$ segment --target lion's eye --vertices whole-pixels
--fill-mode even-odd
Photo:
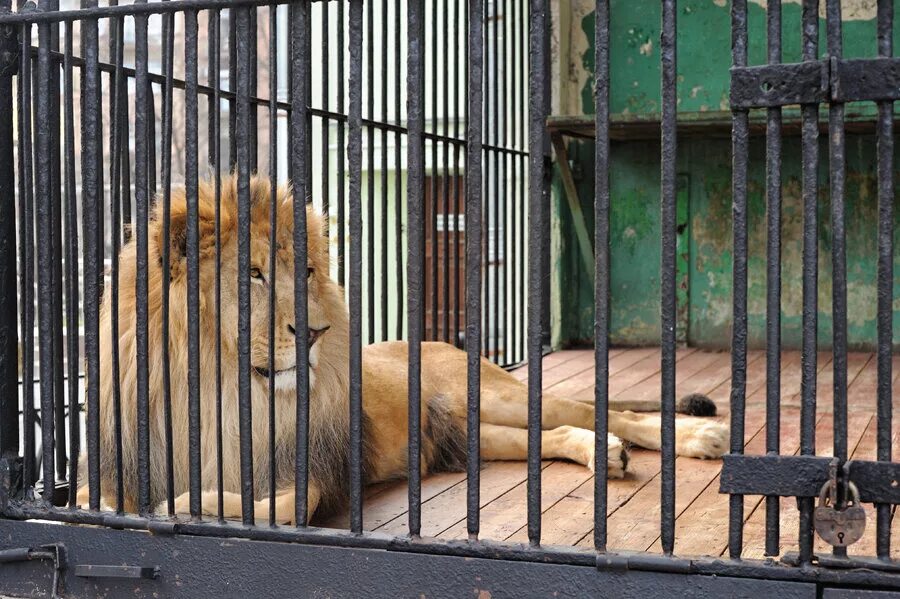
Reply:
[[[315,271],[314,268],[310,267],[307,269],[308,277],[309,278],[311,278],[314,274]]]
[[[253,267],[250,270],[250,276],[252,279],[263,280],[263,276],[261,271],[259,268]]]

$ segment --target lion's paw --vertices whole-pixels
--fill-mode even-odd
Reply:
[[[680,456],[708,459],[718,459],[728,450],[730,435],[728,426],[718,421],[695,418],[687,418],[676,421],[676,453]]]

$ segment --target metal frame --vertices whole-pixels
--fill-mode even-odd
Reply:
[[[729,559],[688,559],[675,556],[675,224],[677,134],[676,0],[663,0],[661,31],[661,188],[662,456],[660,520],[662,555],[615,552],[606,546],[606,452],[610,294],[610,2],[596,1],[595,154],[594,250],[581,223],[579,245],[594,277],[596,435],[593,550],[541,546],[542,359],[548,328],[550,97],[550,1],[501,0],[522,21],[502,31],[483,0],[469,0],[465,23],[466,133],[426,122],[426,69],[433,67],[432,113],[449,106],[449,67],[438,68],[438,16],[432,14],[430,47],[425,0],[408,1],[406,84],[409,100],[404,128],[398,98],[392,123],[383,87],[380,120],[375,114],[374,2],[336,2],[339,34],[338,109],[333,113],[327,86],[320,107],[312,106],[311,2],[278,0],[174,0],[99,7],[96,0],[83,0],[80,10],[60,11],[52,0],[25,4],[15,13],[7,0],[0,3],[0,340],[0,586],[0,592],[76,596],[96,594],[231,596],[281,594],[457,595],[479,590],[496,597],[554,593],[643,596],[710,595],[817,596],[865,587],[900,591],[900,565],[890,559],[890,506],[900,502],[900,470],[891,461],[892,108],[899,65],[891,56],[892,4],[879,1],[878,59],[842,60],[839,2],[827,0],[828,60],[818,59],[818,1],[803,1],[803,63],[781,65],[780,1],[768,3],[768,65],[747,65],[747,0],[732,1],[733,58],[732,95],[734,238],[734,328],[732,345],[731,454],[725,459],[720,490],[730,495]],[[287,152],[296,197],[312,195],[313,119],[320,119],[324,139],[337,124],[340,172],[350,183],[338,187],[339,280],[348,283],[350,322],[349,446],[347,454],[351,519],[347,532],[306,527],[310,430],[308,369],[297,368],[296,527],[275,526],[274,482],[269,489],[269,522],[258,522],[254,511],[249,346],[249,177],[256,164],[258,108],[268,110],[270,166],[279,162],[278,112],[290,118]],[[403,273],[401,207],[397,207],[396,269],[405,278],[409,353],[409,537],[365,533],[362,518],[364,416],[362,409],[363,300],[368,300],[369,341],[374,341],[375,240],[363,222],[363,135],[369,140],[366,219],[374,222],[376,129],[383,143],[391,135],[408,137],[407,254]],[[209,98],[209,160],[222,167],[220,102],[229,102],[229,163],[237,169],[239,213],[240,470],[242,481],[242,522],[222,520],[221,388],[210,401],[217,401],[219,521],[201,518],[198,171],[200,95]],[[165,378],[167,477],[166,515],[153,515],[149,480],[147,220],[157,177],[153,85],[162,87],[162,146],[171,144],[174,89],[185,91],[189,353],[190,520],[171,518],[174,508],[170,382]],[[449,171],[459,186],[459,160],[465,154],[467,413],[467,541],[449,542],[421,537],[421,343],[425,337],[425,294],[432,293],[437,338],[437,296],[450,306],[450,288],[437,288],[438,254],[425,264],[426,230],[436,245],[439,180],[431,179],[432,223],[425,223],[427,157],[437,171],[443,156],[443,209],[448,212]],[[843,103],[858,100],[878,101],[879,243],[878,462],[848,461],[846,442],[846,272],[843,227]],[[528,545],[495,543],[479,538],[480,356],[498,348],[501,294],[498,271],[485,266],[501,251],[499,237],[482,234],[510,217],[513,229],[512,287],[527,285],[527,329],[515,354],[528,359]],[[125,514],[120,481],[115,512],[100,512],[99,327],[105,203],[101,101],[104,73],[112,90],[110,126],[113,272],[117,271],[121,223],[133,223],[137,249],[138,445],[139,497],[137,514]],[[804,229],[804,322],[801,456],[779,456],[781,106],[802,102]],[[751,108],[766,108],[768,265],[767,456],[743,456],[747,318],[747,179]],[[829,146],[834,244],[835,459],[815,457],[815,432],[818,104],[829,102]],[[873,559],[812,553],[812,499],[827,480],[858,485],[861,499],[878,504],[878,547]],[[801,511],[800,552],[777,563],[741,559],[745,494],[766,495],[767,552],[778,552],[779,496],[797,496]],[[288,99],[278,98],[278,74],[270,69],[268,98],[257,98],[254,37],[258,9],[266,7],[274,31],[281,4],[288,4],[290,31]],[[77,480],[80,443],[77,393],[79,346],[62,333],[76,324],[80,305],[84,312],[89,503],[77,508],[74,485],[58,487],[57,479]],[[37,472],[32,385],[25,385],[24,430],[18,428],[18,329],[21,325],[25,381],[33,379],[35,299],[39,329],[42,472]],[[528,113],[507,126],[499,99],[525,82],[499,68],[500,49],[524,60],[527,22]],[[149,72],[148,21],[163,14],[163,73]],[[209,14],[211,82],[199,83],[198,15]],[[76,196],[74,68],[81,74],[81,195]],[[221,10],[229,10],[229,77],[234,89],[220,89]],[[175,81],[174,14],[185,14],[185,80]],[[134,220],[131,216],[128,79],[135,80]],[[307,256],[305,203],[295,202],[293,250],[301,265]],[[306,274],[298,268],[294,275],[296,328],[307,329]],[[135,68],[123,66],[124,19],[135,23]],[[161,160],[163,210],[170,210],[172,154],[164,150]],[[98,21],[113,24],[109,64],[100,61]],[[387,269],[387,182],[382,179],[381,266]],[[395,12],[395,78],[400,84],[400,1]],[[507,192],[500,179],[518,173],[528,182]],[[296,347],[298,365],[308,362],[308,345],[300,334]],[[382,39],[381,77],[387,79],[388,41]],[[84,269],[78,284],[79,205]],[[72,27],[79,23],[81,54],[75,57]],[[115,423],[121,474],[121,415]],[[565,147],[556,135],[557,158],[565,162]],[[65,434],[68,408],[70,444],[56,443]],[[450,319],[443,318],[443,338],[449,341]],[[451,260],[444,231],[445,273]],[[14,88],[19,121],[13,133]],[[524,317],[524,289],[516,313]],[[280,52],[273,36],[269,57]],[[23,290],[20,308],[15,276]]]

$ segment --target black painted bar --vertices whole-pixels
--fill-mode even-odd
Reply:
[[[672,554],[674,547],[675,491],[675,391],[676,369],[675,363],[676,269],[676,165],[677,155],[676,132],[677,94],[676,51],[676,11],[675,0],[663,0],[661,44],[662,97],[661,134],[661,348],[662,355],[661,370],[661,543],[664,554]]]
[[[549,100],[544,79],[550,75],[544,66],[547,59],[549,28],[549,7],[546,0],[532,0],[529,6],[529,128],[528,245],[528,356],[528,535],[530,544],[537,547],[540,543],[541,531],[541,472],[542,396],[542,346],[544,297],[543,276],[547,265],[544,261],[544,203],[546,199],[544,192],[545,167],[544,152],[547,139],[545,122],[549,109]],[[471,213],[467,209],[467,219]]]
[[[238,338],[239,422],[242,518],[245,525],[251,525],[255,523],[254,502],[254,478],[252,428],[250,338],[251,334],[250,305],[250,219],[251,207],[250,178],[251,172],[250,141],[250,105],[248,97],[250,78],[249,45],[257,41],[251,36],[249,8],[237,8],[232,13],[232,24],[235,35],[236,47],[232,48],[232,53],[236,55],[237,93],[234,136],[236,140],[238,213]],[[305,231],[305,222],[300,222],[297,227]],[[304,368],[297,368],[298,375],[308,371]]]
[[[171,167],[172,163],[171,148],[173,115],[174,47],[174,16],[170,14],[163,17],[163,65],[165,80],[163,91],[162,132],[162,183],[161,196],[163,204],[163,218],[162,281],[170,280],[170,244],[171,186]],[[161,297],[162,311],[162,342],[163,390],[165,442],[166,494],[167,510],[169,514],[174,513],[174,465],[172,423],[171,378],[169,338],[170,319],[169,286],[163,284]]]
[[[35,163],[36,187],[35,195],[37,215],[37,253],[39,356],[41,427],[42,434],[43,498],[48,502],[52,501],[55,488],[55,391],[54,387],[56,364],[53,345],[55,327],[52,308],[54,303],[52,242],[50,243],[53,226],[53,217],[51,125],[51,72],[50,49],[51,29],[49,23],[38,25],[38,57],[35,84],[36,103],[35,110]],[[51,3],[47,0],[40,0],[39,5],[40,10],[51,10]]]
[[[801,428],[800,451],[802,455],[813,455],[815,450],[817,351],[818,233],[817,213],[818,191],[817,175],[818,171],[818,118],[819,108],[817,104],[806,104],[801,107],[801,118],[803,225],[803,283],[802,300],[803,308],[801,352]],[[802,58],[806,61],[817,59],[818,51],[818,0],[804,0],[802,10]],[[812,513],[814,504],[810,498],[797,500],[800,511],[799,536],[800,563],[809,564],[812,558],[813,542]]]
[[[148,219],[150,199],[148,185],[148,141],[146,133],[148,129],[147,105],[149,92],[149,82],[147,77],[148,61],[147,16],[141,15],[135,17],[135,177],[136,229],[136,324],[138,468],[139,487],[138,500],[139,514],[145,514],[151,510],[150,467],[149,372],[148,249]],[[199,348],[190,348],[189,356],[199,360]],[[199,425],[193,425],[191,431],[199,432]],[[196,383],[199,388],[199,372]]]
[[[276,518],[276,441],[275,350],[276,262],[278,244],[274,242],[278,230],[277,171],[278,144],[277,117],[277,6],[270,6],[268,13],[270,38],[268,51],[269,77],[268,86],[269,100],[269,148],[268,157],[270,190],[270,230],[268,288],[268,340],[267,367],[270,374],[268,378],[268,450],[269,472],[268,488],[269,522],[270,526],[274,526]],[[327,144],[323,151],[327,156]]]
[[[198,166],[199,157],[198,142],[198,97],[196,90],[198,71],[198,23],[196,11],[185,12],[185,76],[186,80],[185,103],[185,178],[187,213],[186,220],[187,296],[188,332],[188,404],[189,426],[189,471],[190,511],[194,519],[200,519],[202,508],[201,424],[200,370],[199,351],[200,347],[199,310],[199,189]]]
[[[18,400],[19,340],[17,328],[18,302],[16,290],[16,239],[15,172],[13,122],[13,76],[18,64],[14,63],[0,67],[0,458],[15,459],[19,454]],[[0,5],[0,15],[11,12],[12,0],[1,0]],[[66,56],[71,56],[71,48]]]
[[[749,111],[732,109],[732,184],[733,218],[733,309],[734,321],[732,333],[731,392],[730,453],[739,455],[743,453],[745,396],[746,392],[747,310],[747,171],[749,136]],[[747,65],[747,0],[732,0],[732,67],[742,67]],[[739,495],[730,495],[729,500],[729,556],[734,559],[740,558],[743,542],[743,531],[744,499]]]
[[[81,442],[80,436],[79,371],[81,365],[79,353],[78,320],[79,314],[77,206],[75,172],[74,75],[72,66],[73,44],[73,24],[67,23],[65,27],[65,38],[63,74],[64,96],[64,173],[65,231],[66,245],[65,249],[66,331],[66,341],[69,444],[68,482],[68,507],[75,507],[79,480],[79,461]],[[0,269],[4,263],[4,257],[0,253]],[[11,214],[9,224],[16,222]],[[10,335],[15,339],[14,327]],[[0,212],[0,223],[5,220]],[[0,315],[4,308],[0,302]],[[14,237],[7,238],[11,242]]]
[[[20,282],[22,297],[21,328],[22,346],[22,382],[34,381],[34,232],[32,124],[32,110],[18,110],[18,121],[20,140],[20,150],[18,154],[19,182],[19,252],[22,263]],[[23,479],[25,488],[31,487],[37,478],[36,468],[34,386],[29,384],[23,384]],[[19,106],[31,106],[31,63],[30,57],[31,25],[23,25],[20,32],[20,45],[18,91]]]
[[[291,152],[290,171],[293,177],[293,209],[294,225],[293,234],[294,258],[295,330],[300,331],[295,340],[297,411],[296,417],[297,427],[295,470],[295,522],[297,526],[306,527],[309,514],[308,498],[309,404],[309,362],[307,297],[308,291],[308,255],[306,213],[306,200],[310,190],[307,179],[300,174],[308,171],[309,156],[303,151]],[[309,5],[302,2],[290,6],[291,69],[290,78],[292,112],[290,122],[290,143],[292,148],[306,148],[309,142],[309,124],[306,86],[309,66],[309,56],[304,54],[310,33],[307,29]]]
[[[606,550],[607,538],[607,478],[608,456],[609,345],[610,283],[610,152],[609,117],[610,66],[609,62],[610,40],[610,11],[609,0],[597,0],[595,11],[595,79],[594,83],[595,119],[595,193],[594,206],[595,240],[594,338],[595,350],[595,412],[594,519],[594,548],[602,552]]]
[[[479,527],[480,483],[480,366],[482,305],[481,300],[482,244],[482,213],[483,181],[482,177],[484,30],[484,0],[468,0],[468,35],[467,78],[468,84],[466,170],[466,329],[465,338],[467,358],[467,530],[470,541],[478,538]]]
[[[408,398],[409,425],[408,458],[408,478],[409,532],[412,537],[419,537],[421,526],[421,448],[421,345],[424,335],[424,311],[425,299],[424,278],[424,181],[425,165],[424,124],[424,58],[425,35],[424,22],[425,12],[424,1],[414,0],[408,4],[408,60],[407,64],[408,110],[408,129],[407,232],[408,236],[407,279],[409,381]]]
[[[894,187],[893,168],[894,152],[893,129],[893,102],[879,102],[878,107],[877,133],[878,221],[877,346],[877,460],[892,462],[892,346],[893,324],[892,319],[893,287],[893,209]],[[877,34],[878,56],[889,57],[893,56],[893,3],[889,0],[878,0]],[[891,536],[891,505],[879,504],[876,508],[876,555],[883,559],[890,556]]]
[[[128,153],[128,139],[123,129],[127,127],[126,84],[122,68],[124,39],[121,33],[124,26],[121,18],[111,21],[110,52],[115,67],[111,84],[113,89],[110,140],[111,153],[110,176],[111,180],[110,213],[112,223],[110,234],[112,248],[110,298],[112,317],[110,321],[110,339],[119,339],[119,265],[122,228],[122,196],[125,191],[122,179],[122,169],[125,162],[124,155]],[[124,493],[122,419],[120,362],[120,343],[112,344],[110,357],[113,376],[112,388],[116,453],[116,511],[120,514],[124,514]],[[126,149],[123,153],[123,141]]]
[[[766,147],[767,254],[766,299],[766,450],[768,454],[779,454],[780,447],[781,291],[781,138],[782,112],[780,107],[767,108]],[[767,51],[769,64],[778,64],[782,62],[781,41],[781,21],[782,13],[781,0],[771,0],[767,10]],[[780,542],[780,498],[769,495],[766,499],[766,555],[773,556],[778,555]]]
[[[362,102],[362,45],[363,41],[362,14],[363,0],[351,0],[349,17],[350,73],[349,82],[348,147],[347,151],[350,171],[349,200],[349,230],[351,242],[349,278],[350,346],[350,430],[351,436],[350,459],[350,485],[351,531],[358,534],[362,532],[362,387],[361,324],[362,300],[361,295],[362,273],[362,239],[363,232],[361,202],[362,132],[361,128]]]

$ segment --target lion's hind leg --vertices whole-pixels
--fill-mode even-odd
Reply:
[[[593,470],[595,461],[595,436],[592,430],[565,425],[548,430],[543,430],[541,440],[541,459],[566,459],[586,466]],[[482,423],[480,436],[481,444],[481,457],[486,460],[526,460],[528,456],[528,429]],[[628,452],[621,440],[611,433],[608,437],[607,448],[608,452],[607,469],[609,478],[621,478],[625,472],[628,460]]]

